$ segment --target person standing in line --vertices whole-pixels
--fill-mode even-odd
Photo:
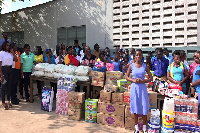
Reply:
[[[8,39],[8,34],[5,32],[3,32],[2,35],[3,37],[0,41],[0,48],[5,41],[6,41],[10,43],[11,43]]]
[[[55,62],[55,58],[56,58],[54,54],[53,56],[51,49],[46,49],[46,56],[44,56],[44,59],[43,59],[45,63],[53,64],[57,64]],[[58,55],[59,57],[59,54]]]
[[[56,50],[54,50],[53,55],[57,56],[55,57],[59,56],[60,45],[56,45]]]
[[[145,65],[147,64],[142,63],[142,60],[143,54],[142,50],[138,49],[135,54],[135,63],[132,63],[129,67],[126,76],[125,75],[126,80],[130,81],[132,82],[130,94],[130,106],[131,106],[130,110],[132,114],[134,114],[135,132],[133,133],[139,133],[138,120],[138,115],[140,114],[142,115],[143,123],[143,132],[146,133],[147,133],[147,127],[146,129],[147,120],[147,116],[149,112],[149,99],[147,90],[145,82],[146,83],[150,82],[154,79],[153,78],[148,66]],[[149,79],[145,79],[145,73],[147,72]],[[133,77],[131,78],[129,77],[131,72],[132,72]]]
[[[169,52],[167,48],[164,48],[164,54],[165,56],[164,57],[169,60],[169,64],[171,64],[174,60],[173,61],[173,56],[169,54]]]
[[[12,83],[12,78],[13,74],[12,73],[12,69],[13,61],[17,61],[17,58],[14,53],[13,49],[11,49],[11,46],[9,42],[7,41],[5,41],[2,45],[2,51],[0,53],[0,72],[2,87],[1,91],[2,101],[2,105],[5,111],[6,110],[10,108],[12,108],[12,103],[10,102],[11,100],[11,95],[13,90]],[[8,101],[6,104],[5,99],[5,94],[7,88],[7,101]]]
[[[57,64],[65,64],[64,60],[65,58],[65,53],[64,55],[63,50],[60,49],[59,51],[59,55],[60,56],[56,57],[55,62]]]
[[[99,48],[100,48],[98,44],[97,43],[94,45],[94,48],[95,52],[94,50],[93,55],[95,55],[98,60],[100,52]]]
[[[133,48],[130,50],[129,61],[133,61],[133,60],[135,53],[135,49]]]
[[[107,57],[108,62],[111,62],[110,50],[107,46],[104,51],[105,55],[106,59]]]
[[[200,74],[196,71],[199,71],[200,69],[200,67],[197,66],[200,66],[200,51],[197,51],[195,52],[193,57],[195,62],[190,65],[190,73],[191,77],[190,75],[191,79],[190,77],[191,81],[190,85],[191,91],[191,93],[194,97],[196,91],[197,94],[198,93],[200,93],[200,85],[198,80],[200,79]]]
[[[86,46],[85,51],[85,55],[83,59],[82,65],[89,66],[89,67],[93,67],[95,63],[96,59],[96,56],[91,54],[91,50],[89,46]]]
[[[152,61],[152,70],[154,71],[154,75],[155,75],[153,79],[154,82],[156,78],[162,81],[168,82],[167,81],[167,69],[169,65],[169,61],[164,57],[163,56],[163,52],[162,48],[160,48],[156,50],[156,56]]]
[[[120,53],[115,53],[115,57],[112,61],[111,59],[111,64],[114,64],[114,71],[121,71],[122,73],[122,67],[120,59]]]
[[[18,81],[20,78],[20,54],[17,50],[17,48],[16,43],[11,43],[11,48],[12,48],[14,53],[13,53],[14,55],[12,56],[16,56],[16,60],[14,62],[13,60],[12,71],[13,77],[12,75],[13,80],[12,78],[12,83],[13,91],[11,91],[11,103],[15,105],[18,105],[19,103],[19,99],[17,97],[17,91]]]
[[[79,46],[78,41],[79,40],[74,40],[74,44],[73,49],[77,50],[76,51],[76,55],[79,55],[80,57],[80,51],[83,49]]]
[[[178,84],[181,86],[182,86],[182,91],[185,95],[187,92],[186,83],[185,83],[189,77],[188,71],[186,65],[182,62],[181,61],[180,56],[180,52],[176,51],[174,51],[173,56],[174,62],[168,66],[167,73],[167,78],[171,83]]]
[[[41,46],[36,46],[35,56],[36,62],[37,63],[43,63],[44,62],[43,59],[44,59],[43,52]],[[39,97],[41,94],[41,81],[37,80],[36,79],[37,84],[38,94]]]
[[[19,87],[20,99],[24,99],[23,94],[23,92],[24,88],[23,90],[24,86],[24,80],[21,76],[21,62],[20,65],[20,76]],[[18,48],[17,52],[18,51],[19,54],[20,52],[19,56],[20,54],[19,59],[20,59],[21,54],[24,53],[24,49],[22,48]]]
[[[66,48],[64,44],[62,42],[61,47],[61,49],[63,53],[64,57],[66,54]],[[58,54],[57,56],[59,56]]]
[[[21,54],[20,58],[21,68],[21,76],[24,80],[24,88],[25,92],[26,102],[30,102],[29,96],[29,92],[28,87],[30,87],[30,77],[32,73],[33,65],[33,64],[37,64],[36,63],[35,55],[34,54],[30,52],[30,46],[29,44],[25,44],[24,47],[24,52],[25,53]]]

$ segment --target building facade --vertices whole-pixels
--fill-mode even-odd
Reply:
[[[23,46],[24,43],[30,43],[32,50],[35,46],[40,45],[44,48],[51,48],[55,49],[56,45],[63,43],[67,46],[73,46],[73,40],[78,39],[80,44],[85,43],[93,49],[94,44],[98,43],[102,49],[106,47],[113,48],[112,29],[112,14],[112,6],[113,2],[110,0],[55,0],[39,5],[22,9],[9,13],[4,14],[0,16],[0,32],[8,32],[10,40],[17,43],[19,46]]]

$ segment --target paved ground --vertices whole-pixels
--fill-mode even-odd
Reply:
[[[3,110],[2,106],[1,108],[0,106],[0,133],[64,133],[62,132],[71,133],[123,133],[129,133],[134,131],[127,130],[123,128],[118,128],[104,125],[100,125],[98,124],[85,122],[84,120],[80,121],[78,121],[68,120],[67,116],[61,115],[57,115],[55,112],[55,101],[54,104],[54,111],[52,112],[47,112],[40,109],[41,105],[40,103],[41,101],[38,97],[34,97],[35,101],[34,103],[26,103],[26,102],[22,100],[19,105],[14,105],[12,109],[7,110]]]

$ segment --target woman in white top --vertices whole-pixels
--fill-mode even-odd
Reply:
[[[12,85],[11,87],[12,79],[12,67],[13,61],[16,61],[17,59],[17,58],[14,53],[13,49],[11,49],[10,44],[10,43],[6,41],[2,45],[2,51],[0,53],[0,73],[2,86],[1,91],[2,101],[2,105],[4,108],[6,110],[12,107],[12,104],[10,103],[11,97]],[[7,89],[7,101],[9,102],[5,103],[5,89]]]

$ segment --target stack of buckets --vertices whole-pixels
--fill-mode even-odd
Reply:
[[[148,131],[148,133],[159,133],[160,129],[159,131],[160,127],[160,113],[159,109],[151,109],[151,117],[148,123],[148,128],[149,126]]]

